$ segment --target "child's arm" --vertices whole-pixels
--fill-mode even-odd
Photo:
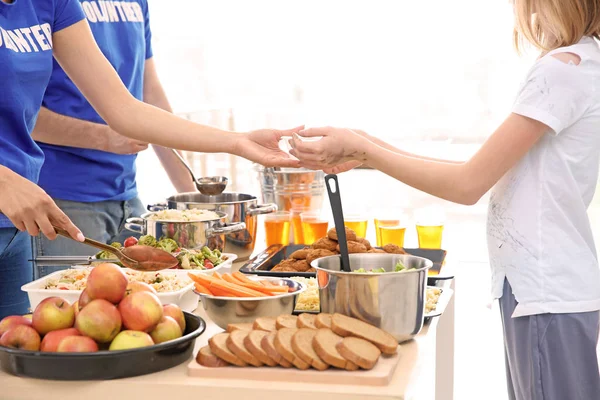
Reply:
[[[417,157],[404,152],[395,152],[383,147],[361,135],[347,129],[331,128],[313,128],[301,132],[302,136],[310,137],[323,136],[321,141],[304,142],[296,136],[292,141],[292,154],[301,160],[303,166],[313,169],[320,169],[334,166],[349,161],[360,161],[393,177],[412,187],[447,200],[463,204],[475,204],[510,168],[514,166],[550,128],[544,124],[532,119],[512,113],[475,155],[465,163],[453,163]]]

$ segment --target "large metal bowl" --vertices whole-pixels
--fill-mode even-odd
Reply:
[[[390,333],[400,342],[411,339],[421,330],[424,321],[427,275],[428,269],[432,267],[432,262],[427,259],[410,255],[384,254],[350,254],[350,264],[352,272],[362,267],[368,270],[376,268],[384,268],[387,273],[362,273],[341,271],[340,256],[331,256],[318,259],[311,264],[317,271],[317,279],[319,286],[321,313],[339,313],[359,319],[376,326]],[[399,260],[408,268],[415,268],[404,272],[392,272]]]
[[[307,288],[305,284],[284,278],[272,278],[247,276],[253,280],[269,280],[271,283],[292,288],[293,292],[275,296],[256,298],[220,297],[207,295],[199,292],[195,292],[201,297],[201,302],[209,318],[222,329],[226,329],[228,324],[237,323],[248,323],[252,322],[259,317],[276,317],[283,314],[292,314],[299,294],[305,291]]]

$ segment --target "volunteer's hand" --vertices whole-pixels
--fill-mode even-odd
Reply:
[[[110,131],[107,137],[107,142],[105,151],[117,154],[126,155],[136,154],[147,149],[149,145],[148,143],[129,138],[120,134],[106,126],[106,128]]]
[[[322,170],[328,174],[338,174],[349,171],[362,165],[363,165],[363,162],[359,161],[350,161],[343,163],[330,168],[326,168]]]
[[[57,235],[52,225],[65,229],[75,240],[84,241],[83,234],[58,207],[54,202],[40,187],[15,173],[8,168],[0,166],[0,207],[0,211],[21,231],[26,231],[33,236],[37,236],[41,231],[48,239],[54,240]]]
[[[366,151],[367,147],[374,144],[361,134],[352,130],[343,128],[323,127],[321,128],[312,128],[301,131],[294,135],[290,143],[292,147],[291,154],[299,159],[303,167],[315,170],[338,170],[342,173],[349,166],[356,166],[358,161],[361,163],[366,161]],[[312,141],[303,141],[301,137],[311,138],[320,137],[320,140]]]
[[[284,137],[288,137],[304,128],[305,127],[301,126],[296,128],[287,130],[264,129],[260,130],[256,130],[246,134],[240,134],[235,145],[234,154],[235,154],[268,167],[299,167],[301,163],[279,148],[279,141]]]

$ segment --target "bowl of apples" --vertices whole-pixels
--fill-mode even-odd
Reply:
[[[182,310],[175,304],[162,304],[152,289],[127,290],[128,280],[121,268],[115,265],[104,264],[102,268],[95,267],[88,279],[85,298],[72,303],[58,296],[45,298],[35,308],[32,314],[25,316],[8,316],[0,321],[0,368],[13,375],[55,380],[102,380],[123,378],[157,372],[180,364],[191,358],[196,338],[204,332],[206,325],[202,318]]]

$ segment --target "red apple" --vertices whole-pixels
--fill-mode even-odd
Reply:
[[[40,350],[44,352],[56,352],[59,344],[61,340],[67,337],[74,336],[80,336],[79,331],[75,328],[70,328],[66,329],[52,331],[45,335],[41,343]]]
[[[153,340],[155,344],[161,343],[176,339],[182,336],[182,332],[180,327],[178,323],[171,317],[167,316],[163,316],[162,320],[159,323],[154,330],[150,332],[150,335]]]
[[[110,351],[119,350],[124,350],[143,347],[152,346],[154,343],[152,339],[148,333],[137,331],[128,330],[124,330],[118,334],[112,342],[109,348]]]
[[[92,299],[89,295],[89,293],[85,288],[80,295],[80,296],[77,302],[78,304],[78,311],[79,311],[87,305]]]
[[[104,299],[114,304],[118,304],[124,297],[126,288],[128,284],[128,280],[125,274],[120,267],[115,264],[109,263],[104,263],[96,266],[90,273],[87,279],[86,290],[91,299]]]
[[[157,294],[156,290],[151,286],[150,285],[143,282],[135,281],[133,282],[129,282],[128,287],[127,285],[125,296],[141,291],[146,291],[150,292],[154,294]]]
[[[80,310],[79,305],[79,301],[76,301],[72,306],[74,312],[75,318],[77,318],[77,314],[78,316]]]
[[[23,317],[31,321],[32,319],[32,314],[25,314],[27,315],[23,315]]]
[[[92,300],[85,308],[83,308],[78,314],[75,325],[78,331],[83,335],[91,338],[100,343],[107,343],[112,341],[121,329],[122,321],[118,310],[116,306],[104,299]]]
[[[163,308],[157,296],[147,291],[142,291],[131,294],[125,297],[118,306],[120,311],[124,327],[129,330],[148,332],[153,330],[163,317]]]
[[[0,321],[0,337],[7,331],[13,327],[20,325],[24,325],[31,326],[32,321],[26,317],[22,316],[12,315],[14,316],[8,316],[4,318]]]
[[[92,339],[88,337],[84,336],[69,336],[62,339],[58,345],[57,352],[95,352],[99,351],[97,343]]]
[[[40,336],[36,330],[30,326],[26,325],[17,325],[5,332],[0,339],[0,345],[2,346],[33,351],[39,351],[41,339]]]
[[[40,302],[34,311],[32,319],[32,326],[41,336],[51,331],[73,327],[75,319],[74,311],[70,304],[65,300],[58,297],[49,297]]]
[[[186,324],[185,317],[180,307],[174,304],[168,304],[163,306],[163,315],[171,317],[178,323],[183,334],[185,332]]]

